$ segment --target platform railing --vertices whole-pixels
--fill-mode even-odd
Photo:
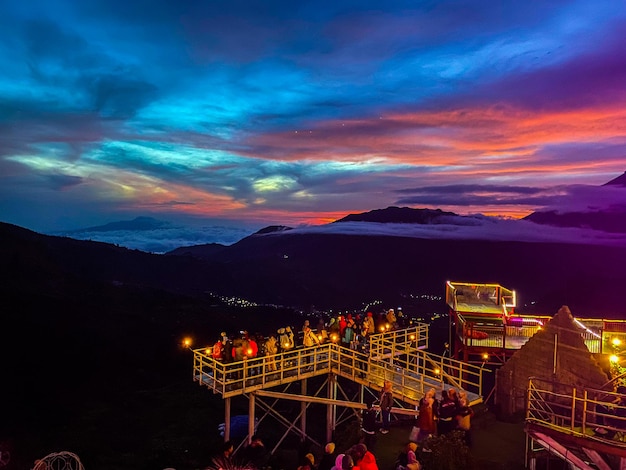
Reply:
[[[465,347],[482,347],[496,349],[519,349],[520,345],[519,338],[530,338],[544,327],[543,326],[552,318],[548,316],[537,316],[515,315],[508,318],[505,324],[490,324],[486,321],[480,324],[466,319],[462,314],[458,314],[456,324],[456,334]],[[626,345],[626,322],[622,320],[583,319],[575,319],[579,327],[579,331],[586,345],[591,353],[614,353],[616,349],[615,344]],[[517,338],[513,342],[510,338]],[[617,349],[624,348],[620,345]]]
[[[527,393],[527,401],[526,422],[537,424],[568,434],[608,442],[619,447],[626,447],[626,442],[622,442],[626,431],[626,402],[620,400],[623,396],[615,392],[588,388],[574,387],[570,385],[548,381],[543,379],[530,378]]]
[[[254,390],[325,373],[334,372],[353,380],[381,385],[386,380],[391,380],[411,400],[421,398],[426,389],[451,386],[468,391],[478,397],[482,396],[482,382],[485,369],[450,358],[431,354],[420,348],[425,340],[420,325],[403,330],[385,333],[389,338],[375,337],[366,353],[332,343],[327,343],[314,347],[296,349],[271,356],[266,356],[226,363],[212,359],[210,349],[194,349],[194,380],[225,396],[232,396]]]
[[[410,351],[414,349],[426,349],[428,346],[428,324],[418,323],[408,328],[395,330],[388,330],[384,332],[370,335],[369,338],[369,355],[380,358],[386,356],[393,356]]]

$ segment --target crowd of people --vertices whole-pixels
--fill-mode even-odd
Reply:
[[[333,342],[355,349],[363,348],[371,334],[383,332],[408,326],[401,310],[390,309],[381,313],[349,314],[319,319],[314,328],[308,320],[304,320],[302,327],[297,330],[290,326],[281,327],[267,335],[259,333],[253,335],[244,330],[232,338],[224,331],[213,347],[212,355],[216,361],[231,362],[266,356],[265,365],[268,372],[276,371],[277,366],[272,357],[280,353],[287,353],[299,347],[308,348],[328,342]],[[436,436],[444,435],[456,430],[461,430],[466,444],[471,447],[470,421],[473,413],[465,393],[451,387],[441,390],[438,396],[435,389],[428,390],[416,408],[415,424],[410,434],[408,443],[401,453],[395,470],[421,470],[422,466],[418,457],[417,449],[428,452],[428,440]],[[394,401],[392,383],[386,380],[376,399],[366,400],[366,406],[361,415],[361,436],[359,442],[342,453],[336,453],[335,444],[329,442],[318,460],[312,453],[306,454],[296,468],[300,470],[379,470],[374,453],[378,434],[388,434]],[[249,444],[243,447],[239,453],[238,462],[256,469],[271,468],[270,455],[259,436],[253,436]],[[227,464],[233,460],[233,442],[227,442],[215,463],[218,468],[230,468]]]
[[[329,342],[333,342],[354,349],[362,351],[366,348],[368,337],[373,334],[406,327],[406,319],[401,310],[389,309],[380,313],[350,314],[332,316],[327,318],[319,317],[316,326],[311,325],[310,320],[305,320],[301,328],[297,331],[291,326],[280,327],[274,332],[257,333],[251,334],[245,329],[233,335],[223,331],[210,350],[213,359],[226,363],[267,356],[266,367],[268,372],[276,371],[276,364],[272,357],[280,353],[286,353],[298,347],[312,347]]]
[[[299,461],[295,467],[298,470],[378,470],[377,459],[364,443],[358,443],[352,446],[344,452],[338,453],[334,442],[328,442],[324,448],[323,454],[318,458],[311,452],[306,453]],[[219,453],[213,460],[213,464],[210,468],[224,469],[243,468],[261,470],[270,470],[272,463],[270,453],[260,437],[255,435],[247,446],[243,447],[236,456],[233,441],[226,441]]]

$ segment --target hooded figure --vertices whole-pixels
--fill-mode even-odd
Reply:
[[[332,468],[331,470],[342,470],[342,464],[343,458],[346,456],[343,453],[338,455],[337,456],[335,460],[335,464]]]
[[[295,347],[294,340],[294,335],[291,329],[292,328],[288,326],[283,329],[283,333],[280,336],[280,346],[282,351],[287,351],[291,350]]]
[[[354,446],[352,454],[354,460],[354,464],[361,470],[379,470],[376,460],[375,456],[370,452],[365,444],[359,443]]]
[[[318,467],[318,470],[331,470],[335,462],[335,444],[332,442],[330,442],[325,445],[324,453],[320,460]]]

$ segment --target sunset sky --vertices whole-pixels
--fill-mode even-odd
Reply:
[[[172,221],[194,220],[267,224],[321,224],[347,215],[393,205],[520,217],[540,208],[557,207],[566,200],[588,201],[590,191],[626,171],[626,3],[620,0],[546,1],[329,1],[3,0],[0,6],[0,220],[43,232],[90,226],[144,215]]]

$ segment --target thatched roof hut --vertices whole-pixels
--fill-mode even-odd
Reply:
[[[496,402],[502,416],[511,416],[524,411],[526,404],[526,393],[530,376],[540,378],[550,382],[565,384],[575,387],[584,387],[600,389],[606,386],[609,378],[588,349],[581,334],[583,330],[576,323],[568,307],[563,305],[543,329],[539,331],[496,372]]]

